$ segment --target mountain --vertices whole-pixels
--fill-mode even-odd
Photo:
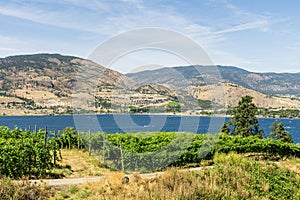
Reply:
[[[127,76],[140,83],[145,84],[153,83],[170,85],[178,87],[186,87],[192,85],[197,85],[210,84],[220,82],[227,82],[243,86],[243,87],[257,91],[269,95],[300,95],[300,73],[259,73],[251,72],[236,67],[226,66],[205,66],[197,65],[195,66],[164,67],[160,69],[143,71],[135,73],[126,74]]]
[[[74,93],[74,88],[81,88],[75,84],[78,84],[78,80],[82,79],[81,86],[86,87],[85,89],[98,90],[100,87],[111,86],[118,88],[124,88],[135,85],[136,83],[120,73],[101,66],[91,61],[76,57],[59,55],[60,54],[36,54],[32,55],[28,55],[12,56],[0,59],[0,99],[1,103],[0,110],[0,114],[14,115],[33,114],[48,114],[68,112],[72,112],[72,98],[81,96],[93,95],[95,94],[86,94],[75,91]],[[91,108],[82,106],[82,109],[88,110]],[[97,78],[92,78],[93,75]]]
[[[98,112],[150,112],[173,112],[177,111],[197,113],[196,110],[211,109],[211,105],[217,105],[216,108],[221,109],[223,104],[227,107],[235,106],[242,95],[250,95],[254,97],[254,101],[259,107],[284,108],[300,108],[300,101],[288,98],[276,97],[268,94],[299,94],[299,84],[297,74],[254,73],[234,67],[216,66],[216,70],[210,66],[195,66],[168,68],[140,72],[126,76],[120,73],[88,60],[77,57],[54,54],[36,54],[28,55],[12,56],[0,59],[0,115],[44,115]],[[213,97],[213,93],[218,94]]]
[[[230,83],[218,83],[220,84],[195,86],[191,86],[186,89],[191,95],[198,99],[205,100],[210,100],[215,97],[214,102],[218,104],[224,104],[225,101],[225,107],[229,107],[236,106],[238,102],[243,96],[248,95],[253,97],[253,103],[260,108],[266,108],[279,109],[277,108],[291,109],[300,108],[300,101],[293,99],[274,96],[264,94],[254,90],[243,87],[243,86]],[[223,95],[218,95],[212,96],[212,91],[221,91]]]
[[[168,102],[171,92],[162,86],[156,85],[141,85],[120,73],[104,67],[89,60],[71,56],[65,56],[57,54],[36,54],[32,55],[23,55],[0,58],[0,115],[40,115],[57,114],[79,112],[77,113],[90,112],[102,112],[128,110],[128,105],[143,106],[147,104],[156,105],[158,101],[160,103]]]

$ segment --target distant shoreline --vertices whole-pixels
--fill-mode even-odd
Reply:
[[[175,116],[182,116],[189,117],[187,116],[194,117],[219,117],[230,118],[233,116],[229,115],[222,115],[218,114],[214,115],[204,115],[185,113],[142,113],[83,113],[81,114],[63,114],[45,115],[40,114],[28,115],[0,115],[0,117],[49,117],[68,116],[72,116],[77,115],[75,116],[82,115],[156,115]],[[292,117],[294,118],[286,117],[265,117],[258,115],[257,118],[262,119],[300,119],[299,117]]]

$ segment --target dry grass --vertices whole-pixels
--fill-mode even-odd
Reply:
[[[298,174],[299,178],[300,176],[300,158],[289,158],[289,159],[282,161],[279,162],[278,165],[283,168],[286,168],[293,171]]]
[[[195,96],[199,99],[204,100],[211,100],[211,95],[212,97],[211,91],[224,91],[226,102],[226,106],[237,106],[238,101],[241,97],[246,95],[253,96],[253,102],[259,107],[263,107],[267,108],[271,107],[274,108],[279,108],[283,107],[291,109],[300,108],[300,100],[293,100],[288,98],[274,97],[269,97],[269,96],[251,89],[245,88],[242,86],[230,83],[224,83],[226,84],[221,84],[205,86],[193,86],[189,88]],[[216,103],[220,103],[222,105],[224,98],[223,94],[218,98],[216,98]]]
[[[292,172],[291,174],[285,169],[281,169],[272,164],[263,163],[235,154],[231,153],[227,155],[224,154],[216,155],[214,159],[215,164],[213,169],[204,169],[200,171],[181,171],[174,169],[167,170],[163,175],[150,179],[143,179],[139,174],[135,174],[130,177],[129,183],[122,183],[122,179],[125,174],[114,172],[106,175],[106,179],[101,182],[85,184],[81,186],[70,186],[68,190],[57,193],[54,199],[85,199],[89,200],[100,199],[157,199],[162,200],[166,199],[170,200],[181,199],[270,199],[274,198],[283,199],[300,199],[300,194],[299,190],[300,180],[295,178]]]
[[[16,102],[21,103],[24,101],[20,99],[19,98],[13,97],[0,96],[0,102],[3,103]]]
[[[40,109],[32,110],[28,109],[10,108],[6,108],[5,105],[0,105],[0,115],[15,116],[24,116],[28,115],[33,116],[37,116],[53,114],[53,110],[49,109],[45,109],[39,110]]]
[[[41,90],[35,89],[16,89],[14,92],[15,95],[29,99],[41,99],[45,100],[50,99],[56,99],[58,98],[55,94],[45,90],[44,88],[39,89]]]
[[[71,170],[68,171],[68,168],[56,169],[67,177],[84,177],[101,175],[105,177],[98,182],[79,185],[71,185],[55,191],[47,188],[29,187],[26,191],[21,193],[10,189],[11,183],[0,184],[3,192],[8,195],[13,192],[18,195],[18,199],[34,198],[38,196],[45,197],[51,200],[61,200],[66,199],[78,200],[85,199],[89,200],[108,199],[116,200],[121,199],[155,199],[159,200],[192,199],[295,199],[300,199],[300,179],[299,175],[300,163],[300,158],[292,158],[280,161],[278,165],[273,163],[252,157],[248,155],[241,155],[233,153],[225,154],[216,154],[213,160],[214,164],[214,168],[204,168],[200,171],[183,171],[176,169],[170,169],[166,171],[161,175],[151,179],[142,178],[139,174],[132,174],[128,183],[123,183],[124,173],[116,172],[112,172],[107,169],[101,168],[100,162],[95,158],[89,155],[87,151],[83,150],[73,149],[69,150],[63,149],[62,152],[63,160],[58,163],[62,166],[70,166]],[[0,199],[5,199],[6,197],[0,195]],[[291,170],[296,172],[295,174]]]
[[[4,178],[0,178],[0,199],[3,200],[36,200],[49,198],[51,195],[56,194],[54,190],[45,185],[39,185],[32,183],[29,182],[25,180],[23,181],[13,181],[7,178],[3,177]]]
[[[94,176],[100,176],[104,174],[109,172],[111,170],[101,167],[101,162],[97,159],[91,156],[89,156],[88,152],[85,150],[72,149],[70,150],[66,149],[62,149],[61,154],[63,159],[57,163],[60,166],[62,166],[62,169],[57,168],[52,172],[60,174],[68,178],[76,178]]]

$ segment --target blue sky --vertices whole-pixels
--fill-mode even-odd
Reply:
[[[189,37],[195,41],[204,49],[215,64],[238,66],[251,71],[264,72],[268,71],[283,72],[300,72],[300,1],[296,0],[192,0],[188,1],[168,0],[117,0],[113,1],[89,0],[62,0],[58,1],[38,0],[0,0],[0,57],[21,54],[29,54],[45,52],[79,56],[87,59],[91,52],[104,41],[122,32],[144,27],[158,27],[176,31]],[[125,73],[134,70],[130,65],[136,68],[149,64],[158,65],[183,65],[184,63],[163,54],[148,52],[144,52],[148,59],[138,63],[137,58],[145,57],[138,53],[134,55],[128,55],[128,59],[114,63],[120,67],[112,66],[111,67]],[[155,59],[153,55],[157,55]]]

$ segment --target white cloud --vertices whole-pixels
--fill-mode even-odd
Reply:
[[[234,32],[247,30],[254,29],[258,29],[264,31],[265,31],[269,28],[266,27],[269,25],[269,21],[265,20],[260,20],[262,21],[257,21],[243,24],[231,27],[230,28],[215,32],[215,34],[221,34]]]
[[[62,4],[71,5],[79,7],[84,8],[95,11],[110,11],[111,8],[110,4],[104,3],[103,1],[95,0],[88,0],[90,1],[82,0],[62,0],[58,3]]]
[[[261,17],[244,11],[243,12],[236,7],[230,4],[226,4],[227,8],[234,10],[238,16],[247,16],[245,22],[227,28],[222,31],[215,31],[213,25],[209,26],[203,26],[197,23],[193,22],[193,20],[170,9],[166,10],[152,7],[150,8],[144,6],[141,0],[123,0],[114,3],[102,2],[95,0],[88,1],[80,0],[62,0],[58,5],[64,5],[66,9],[51,10],[37,4],[27,4],[29,5],[20,4],[4,3],[0,8],[0,14],[12,16],[36,22],[65,28],[81,30],[82,31],[88,31],[105,35],[110,35],[137,28],[144,27],[157,27],[168,28],[179,31],[192,37],[204,37],[211,36],[214,34],[223,34],[231,32],[258,28],[262,30],[265,29],[269,22]],[[81,12],[83,7],[90,10],[90,12]],[[42,0],[41,0],[38,2],[47,2]],[[252,22],[248,22],[250,17]]]
[[[226,0],[224,2],[224,6],[229,9],[231,13],[233,13],[234,18],[235,16],[235,20],[236,20],[244,22],[249,21],[247,22],[256,21],[266,20],[271,17],[265,14],[264,15],[250,12],[234,5]]]
[[[152,7],[147,7],[142,0],[122,0],[113,2],[93,0],[89,1],[81,0],[63,0],[58,3],[54,3],[50,1],[42,0],[35,1],[41,4],[30,3],[26,4],[19,0],[17,3],[8,2],[2,3],[0,10],[0,14],[11,16],[43,24],[55,26],[69,29],[78,30],[92,34],[91,38],[95,35],[101,35],[103,39],[108,36],[112,36],[121,32],[138,28],[151,27],[158,27],[170,29],[178,31],[190,37],[195,40],[214,57],[219,64],[246,65],[254,64],[246,60],[235,55],[228,50],[219,51],[222,42],[226,41],[229,33],[254,29],[262,31],[268,30],[272,21],[269,16],[255,14],[241,9],[225,1],[221,5],[215,2],[213,6],[224,6],[232,15],[227,17],[221,29],[214,24],[203,25],[197,22],[194,17],[185,15],[173,9],[167,9],[158,6]],[[14,44],[14,40],[7,39],[5,45],[2,45],[0,36],[0,43],[2,47],[1,52],[12,52],[23,46],[20,44]],[[49,3],[52,7],[44,6]],[[59,9],[53,9],[53,5],[57,7]],[[81,51],[77,49],[73,54]],[[36,49],[33,44],[32,48]],[[69,52],[70,48],[65,51]],[[53,43],[51,40],[47,42]]]
[[[63,0],[60,4],[81,6],[78,8],[72,8],[70,7],[63,10],[52,10],[41,6],[29,4],[28,5],[4,3],[0,8],[0,14],[5,15],[12,16],[40,23],[52,25],[67,28],[80,29],[97,32],[95,33],[109,31],[118,32],[139,27],[148,27],[153,26],[181,28],[195,26],[204,30],[205,28],[186,20],[184,16],[178,15],[177,13],[165,12],[163,10],[143,7],[140,3],[135,3],[132,5],[128,5],[127,0],[125,4],[120,2],[115,4],[105,3],[101,3],[95,0],[86,2],[82,0]],[[87,12],[80,13],[82,8],[92,9],[90,13],[85,13]]]

